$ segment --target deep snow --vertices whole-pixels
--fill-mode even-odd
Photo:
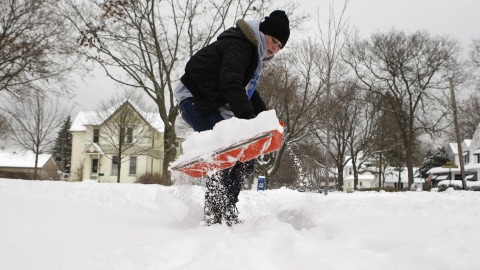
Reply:
[[[199,186],[179,185],[168,187],[156,185],[98,183],[94,181],[76,182],[35,181],[0,179],[0,269],[137,269],[365,269],[480,269],[480,261],[477,256],[480,249],[480,193],[469,191],[380,193],[376,192],[331,193],[327,196],[314,193],[302,193],[292,190],[242,191],[238,206],[243,223],[229,227],[225,225],[201,226],[204,188]]]

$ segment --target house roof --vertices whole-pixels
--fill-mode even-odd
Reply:
[[[106,110],[106,113],[100,113],[96,111],[80,111],[77,115],[72,123],[70,130],[71,132],[80,131],[86,131],[86,126],[96,126],[100,125],[104,122],[127,102],[129,102],[132,106],[144,119],[148,119],[148,123],[155,129],[159,132],[164,132],[164,125],[159,113],[148,112],[144,112],[138,109],[139,108],[129,101],[126,101],[118,106],[113,106]]]
[[[0,167],[19,168],[35,168],[35,154],[30,151],[14,151],[2,150],[0,153]],[[45,167],[44,166],[52,156],[51,154],[39,154],[38,159],[38,163],[37,168]]]
[[[467,170],[476,170],[480,169],[480,163],[472,163],[464,165],[464,168]]]
[[[71,131],[86,131],[86,126],[91,125],[100,125],[103,121],[98,118],[98,114],[96,112],[90,111],[79,111],[77,115],[72,123],[70,130]]]
[[[458,147],[457,143],[448,143],[449,147],[453,154],[457,155],[458,153]],[[470,139],[465,139],[462,143],[462,148],[469,148],[472,142],[472,140]],[[467,149],[462,149],[465,150]]]
[[[449,147],[453,154],[458,154],[458,150],[457,143],[449,143]]]
[[[371,174],[359,174],[358,176],[358,180],[360,180],[371,181],[375,179],[375,176]],[[352,175],[350,175],[346,177],[345,176],[344,181],[352,181],[354,180],[354,176]]]
[[[434,167],[427,171],[428,174],[433,174],[448,173],[451,172],[460,172],[460,168],[448,168],[438,167]]]

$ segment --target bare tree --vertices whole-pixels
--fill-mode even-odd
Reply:
[[[155,102],[164,125],[164,160],[162,172],[162,177],[170,180],[170,174],[168,170],[169,163],[176,158],[176,148],[174,144],[176,139],[175,122],[178,115],[178,107],[173,96],[174,87],[183,69],[185,61],[195,52],[212,41],[219,33],[227,27],[233,26],[236,19],[245,17],[261,19],[268,11],[267,6],[268,1],[255,2],[251,0],[245,1],[204,1],[198,0],[170,1],[145,0],[135,1],[103,1],[98,5],[93,1],[83,1],[82,5],[78,5],[72,0],[69,7],[65,9],[66,16],[75,24],[80,34],[79,42],[84,48],[84,54],[104,68],[110,78],[125,85],[141,90]]]
[[[1,0],[0,5],[0,91],[4,91],[15,97],[30,93],[28,90],[34,82],[36,88],[46,89],[50,92],[56,90],[63,94],[69,85],[65,83],[66,75],[79,63],[69,60],[74,55],[72,48],[75,43],[67,41],[72,39],[68,38],[69,32],[62,17],[57,12],[55,7],[57,0]]]
[[[476,67],[480,67],[480,39],[475,39],[477,40],[473,40],[473,41],[470,53],[471,59],[473,63]]]
[[[400,170],[405,168],[405,156],[402,145],[403,146],[400,134],[402,133],[401,129],[396,123],[394,114],[393,114],[384,108],[388,102],[381,97],[370,92],[367,92],[367,102],[374,108],[372,117],[374,126],[372,136],[365,141],[366,145],[363,147],[362,164],[357,168],[361,168],[360,174],[365,170],[366,170],[379,175],[379,187],[384,186],[384,181],[387,167],[392,166]],[[370,163],[370,167],[365,163]]]
[[[331,135],[329,156],[334,163],[338,172],[338,188],[342,188],[344,179],[343,172],[345,166],[349,161],[353,164],[354,188],[358,183],[358,172],[357,168],[361,166],[359,156],[362,152],[362,156],[371,151],[371,146],[368,142],[372,140],[375,132],[378,115],[374,106],[365,101],[367,98],[354,81],[341,84],[338,83],[332,87],[332,95],[329,106],[331,114],[330,133]],[[327,143],[326,128],[327,120],[320,117],[318,121],[321,128],[315,130],[316,139],[327,149]]]
[[[32,91],[20,101],[10,103],[0,109],[6,114],[12,129],[12,140],[25,149],[32,151],[35,155],[35,160],[34,179],[37,179],[38,155],[46,153],[51,149],[56,138],[56,132],[61,125],[65,116],[69,114],[67,110],[61,105],[60,100],[50,96],[46,96],[38,91]]]
[[[370,41],[356,41],[349,44],[348,49],[349,55],[346,59],[357,75],[366,90],[383,97],[386,103],[384,109],[395,115],[395,120],[401,131],[401,140],[405,154],[405,163],[408,169],[408,179],[409,187],[413,182],[413,163],[414,145],[417,135],[424,133],[432,133],[443,127],[440,126],[442,117],[446,115],[445,104],[448,85],[447,77],[455,71],[457,72],[461,70],[457,65],[456,56],[458,49],[454,41],[445,37],[431,37],[425,32],[418,32],[408,35],[403,32],[393,30],[387,33],[380,33],[373,35]]]
[[[274,62],[265,66],[261,79],[257,88],[261,93],[268,108],[275,109],[279,119],[285,123],[284,136],[284,142],[280,150],[270,157],[269,162],[263,162],[262,174],[268,177],[276,174],[285,155],[289,155],[294,144],[306,138],[313,126],[316,120],[313,110],[317,105],[317,101],[321,94],[322,83],[318,77],[319,72],[315,63],[319,58],[315,51],[312,43],[305,42],[293,45],[298,49],[293,52],[282,53]]]
[[[122,164],[129,160],[132,156],[152,154],[152,141],[153,131],[156,127],[151,125],[156,123],[154,110],[149,110],[148,107],[138,94],[125,92],[122,94],[118,94],[102,104],[102,108],[98,112],[97,119],[105,119],[99,131],[99,141],[104,152],[109,155],[105,156],[114,160],[116,168],[112,168],[117,176],[117,183],[121,183],[121,176]]]
[[[330,99],[332,92],[332,88],[336,83],[340,83],[345,72],[344,73],[343,64],[341,60],[341,56],[345,42],[346,35],[348,34],[348,20],[344,17],[349,1],[345,0],[338,15],[334,7],[334,1],[330,1],[328,22],[326,27],[321,26],[320,19],[318,22],[318,27],[319,35],[318,46],[322,53],[324,62],[317,62],[317,65],[321,65],[321,69],[323,72],[323,78],[325,86],[326,99],[324,110],[320,111],[319,117],[323,117],[326,121],[324,127],[326,131],[326,143],[325,143],[327,155],[325,157],[326,172],[325,179],[325,195],[328,195],[330,176],[330,158],[333,157],[333,153],[331,149],[331,116]]]
[[[464,101],[458,106],[459,116],[459,126],[462,139],[469,139],[473,138],[473,136],[477,128],[480,123],[480,97],[477,95],[471,95],[470,98]]]

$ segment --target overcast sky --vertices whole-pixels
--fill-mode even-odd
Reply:
[[[419,30],[426,30],[433,35],[447,35],[459,41],[466,50],[473,39],[480,39],[480,0],[350,0],[347,12],[351,27],[357,28],[362,36],[367,37],[378,31],[387,31],[393,28],[409,33]],[[113,83],[103,78],[104,72],[100,71],[96,78],[85,78],[84,82],[77,84],[77,95],[75,100],[78,105],[76,111],[94,109],[98,107],[99,100],[108,98],[115,88]],[[313,17],[317,18],[317,11],[320,11],[320,22],[327,22],[328,16],[329,0],[304,0],[299,3],[299,7],[303,9]],[[343,1],[336,0],[337,5],[343,4]],[[292,38],[298,35],[292,34]]]
[[[369,35],[378,31],[387,31],[393,28],[409,32],[413,32],[419,30],[427,30],[433,35],[447,35],[460,41],[464,44],[469,44],[472,38],[480,38],[480,0],[350,0],[347,10],[347,15],[350,20],[350,25],[355,27],[364,35]],[[321,15],[320,19],[322,20],[322,15],[327,21],[329,0],[304,0],[299,6],[306,6],[312,15],[319,9]],[[344,1],[336,0],[337,5],[342,5]]]

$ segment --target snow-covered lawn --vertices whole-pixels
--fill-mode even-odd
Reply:
[[[172,187],[132,184],[102,184],[91,181],[77,183],[0,179],[0,269],[10,270],[69,269],[245,269],[382,269],[457,269],[480,269],[480,192],[469,191],[382,193],[371,192],[331,193],[327,196],[290,190],[246,191],[241,193],[238,207],[244,223],[229,227],[225,225],[201,226],[204,188],[197,186],[178,185]]]

